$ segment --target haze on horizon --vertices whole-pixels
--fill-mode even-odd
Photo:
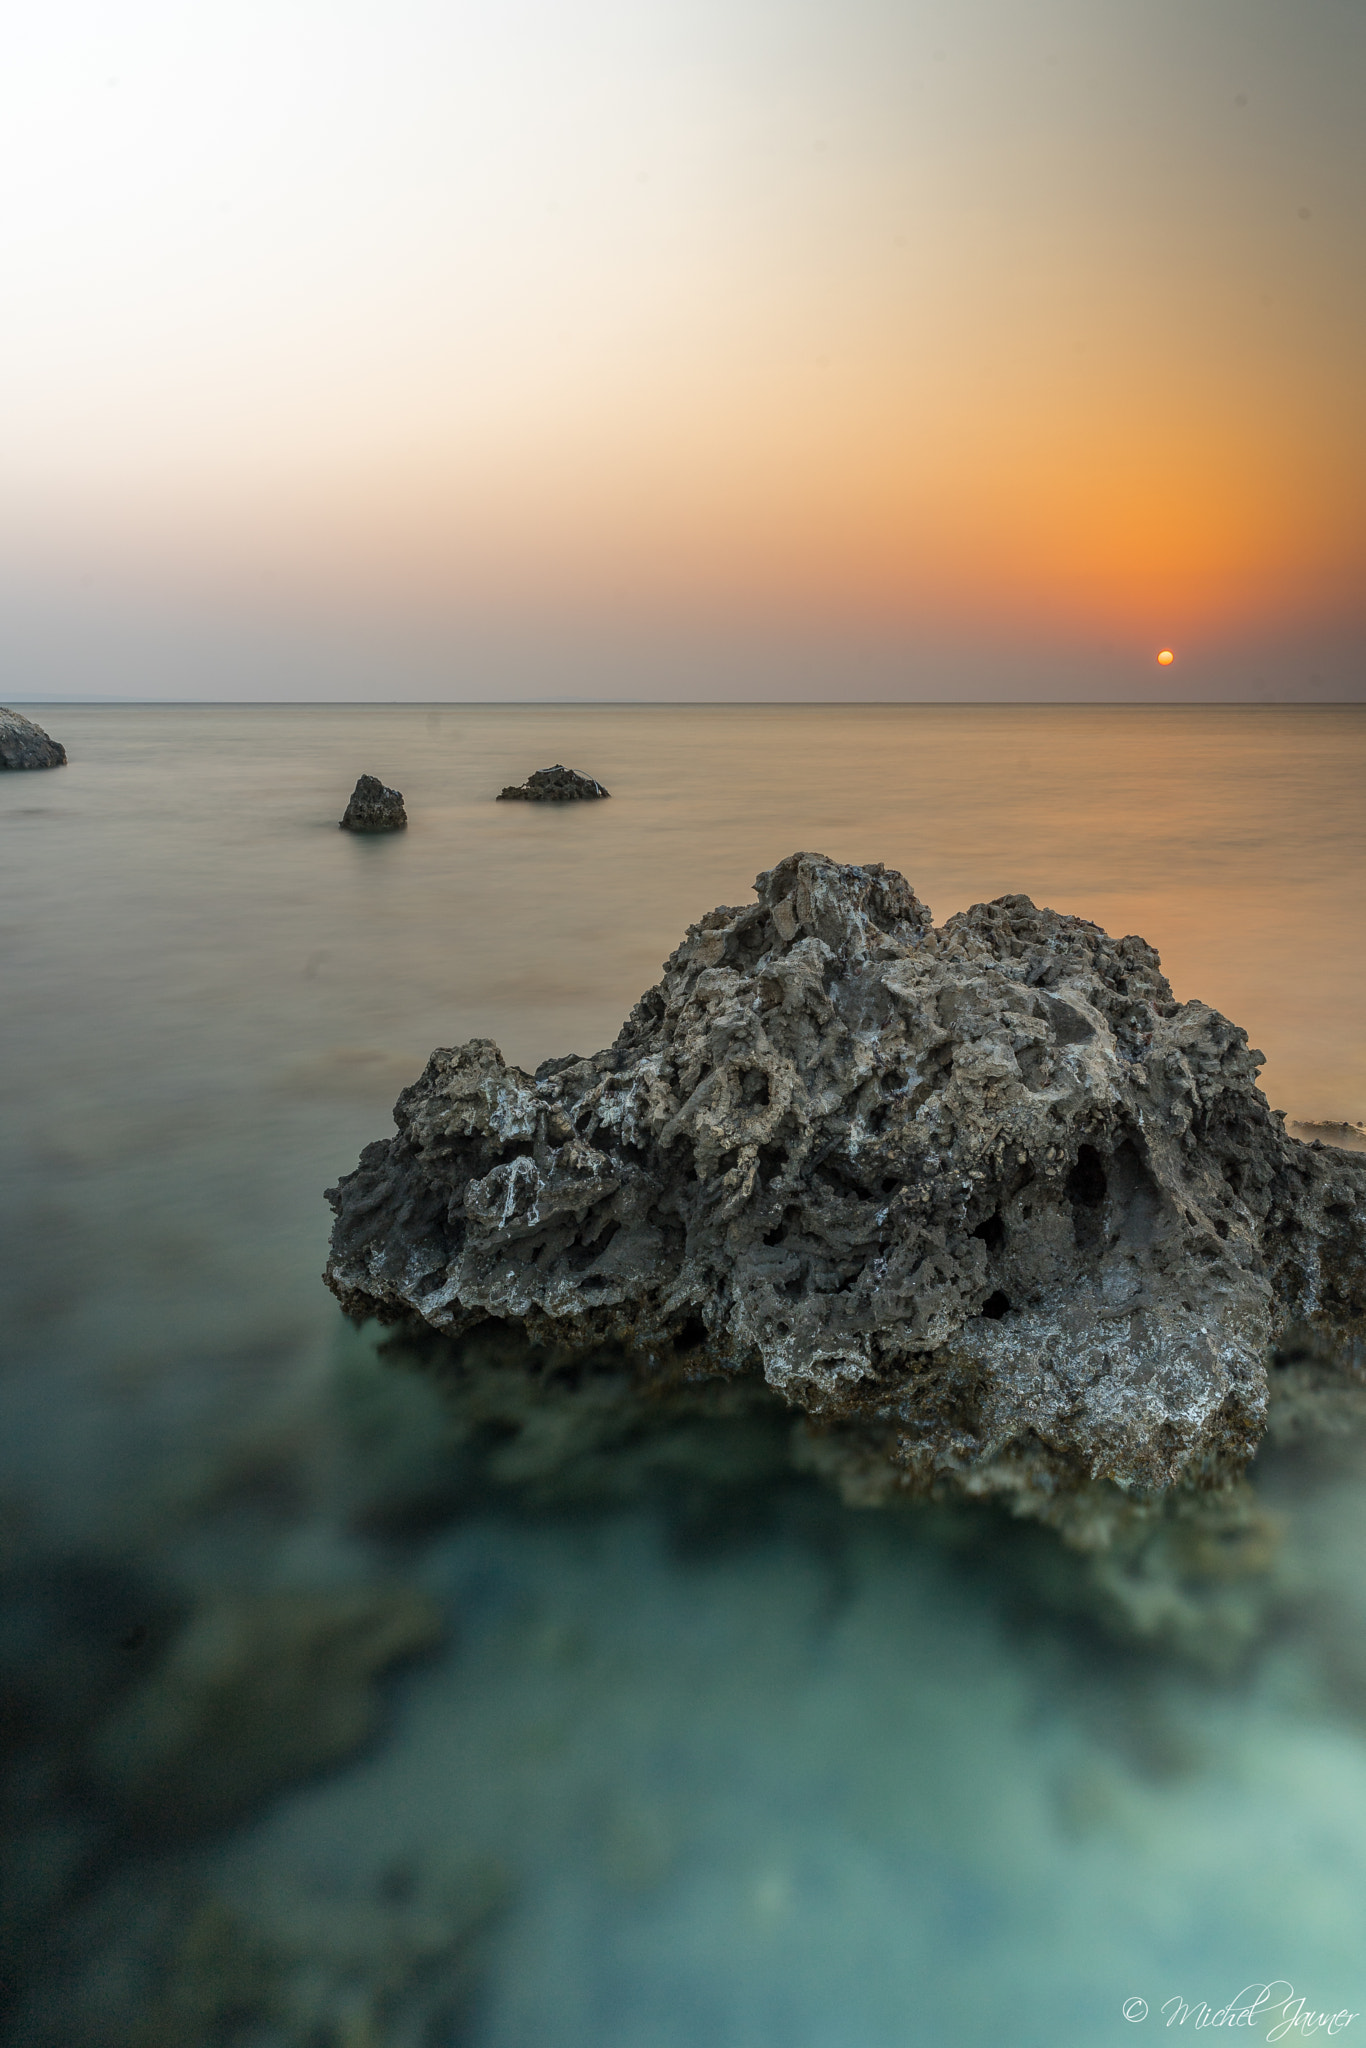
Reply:
[[[1346,0],[821,0],[592,0],[475,5],[424,0],[244,0],[189,9],[161,0],[58,0],[13,19],[0,86],[0,701],[49,697],[1366,700],[1366,14]]]

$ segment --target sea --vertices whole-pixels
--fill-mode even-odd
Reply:
[[[973,1511],[850,1508],[787,1458],[784,1416],[718,1417],[606,1458],[576,1445],[567,1411],[535,1433],[459,1410],[447,1370],[346,1321],[320,1279],[330,1215],[322,1191],[353,1165],[433,1048],[484,1036],[521,1065],[606,1045],[690,923],[799,849],[900,869],[936,918],[1009,892],[1152,942],[1179,998],[1201,997],[1249,1031],[1270,1101],[1305,1140],[1366,1144],[1366,710],[1354,707],[50,705],[31,709],[69,752],[65,770],[0,776],[0,1646],[6,2048],[1038,2048],[1094,2048],[1248,2016],[1242,2039],[1305,2039],[1309,2013],[1366,2040],[1366,1446],[1349,1427],[1265,1447],[1253,1467],[1268,1556],[1218,1654],[1158,1630],[1137,1641],[1040,1565],[1033,1535]],[[499,789],[557,761],[602,781],[610,801],[559,806],[495,802]],[[403,792],[408,830],[361,838],[337,823],[361,772]]]

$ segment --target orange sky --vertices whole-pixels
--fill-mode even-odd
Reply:
[[[287,617],[293,649],[358,617],[422,624],[429,654],[384,686],[422,695],[444,660],[452,694],[481,694],[469,648],[538,635],[560,650],[554,688],[590,688],[596,647],[627,623],[638,648],[703,631],[714,693],[744,695],[754,676],[725,646],[820,634],[839,696],[841,634],[888,649],[881,692],[1049,691],[1035,654],[1053,641],[1089,664],[1095,695],[1143,693],[1162,645],[1178,652],[1161,694],[1250,692],[1360,696],[1366,689],[1366,17],[1334,0],[1110,0],[954,0],[953,6],[822,0],[590,0],[583,7],[245,0],[232,8],[57,1],[26,21],[0,81],[0,248],[9,308],[0,332],[0,659],[52,690],[98,691],[136,671],[149,635],[174,623],[191,694],[195,642]],[[105,618],[102,683],[71,621],[83,603]],[[678,660],[642,656],[635,695],[676,689]],[[243,694],[289,690],[283,641]],[[537,695],[534,648],[509,683]]]

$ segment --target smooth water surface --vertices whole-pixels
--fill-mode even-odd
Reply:
[[[13,2040],[535,2048],[886,2048],[904,2042],[1085,2044],[1131,2038],[1126,1998],[1226,2001],[1247,1981],[1289,1977],[1317,2008],[1366,2008],[1365,1494],[1352,1444],[1267,1461],[1264,1486],[1286,1522],[1278,1616],[1232,1675],[1122,1651],[1021,1594],[996,1551],[908,1520],[846,1512],[812,1485],[770,1473],[684,1518],[649,1478],[618,1500],[462,1495],[443,1468],[441,1399],[345,1327],[319,1280],[328,1218],[320,1190],[352,1165],[432,1046],[484,1034],[520,1063],[606,1044],[689,922],[798,848],[899,867],[937,918],[1010,891],[1156,944],[1179,997],[1201,996],[1249,1029],[1272,1104],[1305,1121],[1365,1120],[1366,715],[1354,709],[505,709],[466,707],[68,707],[39,714],[71,756],[67,770],[0,777],[0,1246],[0,1543],[24,1614],[78,1582],[98,1650],[101,1569],[205,1599],[377,1587],[424,1591],[445,1619],[445,1641],[388,1682],[384,1730],[335,1769],[171,1842],[88,1822],[89,1786],[23,1766]],[[499,787],[557,759],[605,782],[611,802],[553,808],[492,802]],[[360,771],[401,788],[412,823],[402,836],[356,839],[335,824]],[[5,1640],[12,1662],[39,1656],[16,1623]]]

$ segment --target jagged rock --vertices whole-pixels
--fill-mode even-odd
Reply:
[[[65,746],[53,740],[38,724],[12,710],[0,706],[0,770],[39,770],[67,764]]]
[[[1366,1301],[1366,1157],[1290,1139],[1260,1093],[1245,1033],[1200,1002],[1176,1003],[1148,944],[1009,895],[951,918],[939,931],[900,875],[801,853],[757,878],[758,905],[711,911],[690,932],[605,1053],[545,1061],[534,1077],[507,1065],[489,1040],[437,1052],[395,1107],[398,1137],[373,1144],[329,1198],[337,1212],[326,1279],[351,1315],[421,1321],[452,1336],[492,1319],[559,1346],[625,1345],[645,1380],[756,1374],[800,1409],[851,1487],[870,1470],[882,1492],[957,1488],[1051,1520],[1100,1481],[1141,1493],[1183,1482],[1228,1484],[1263,1432],[1271,1345],[1296,1328],[1360,1361]]]
[[[385,831],[405,828],[408,822],[401,793],[385,786],[374,776],[364,774],[359,777],[340,823],[340,828],[363,832]]]
[[[559,764],[550,768],[535,771],[524,784],[508,786],[501,791],[497,800],[519,800],[541,802],[555,802],[602,799],[610,795],[603,785]]]

